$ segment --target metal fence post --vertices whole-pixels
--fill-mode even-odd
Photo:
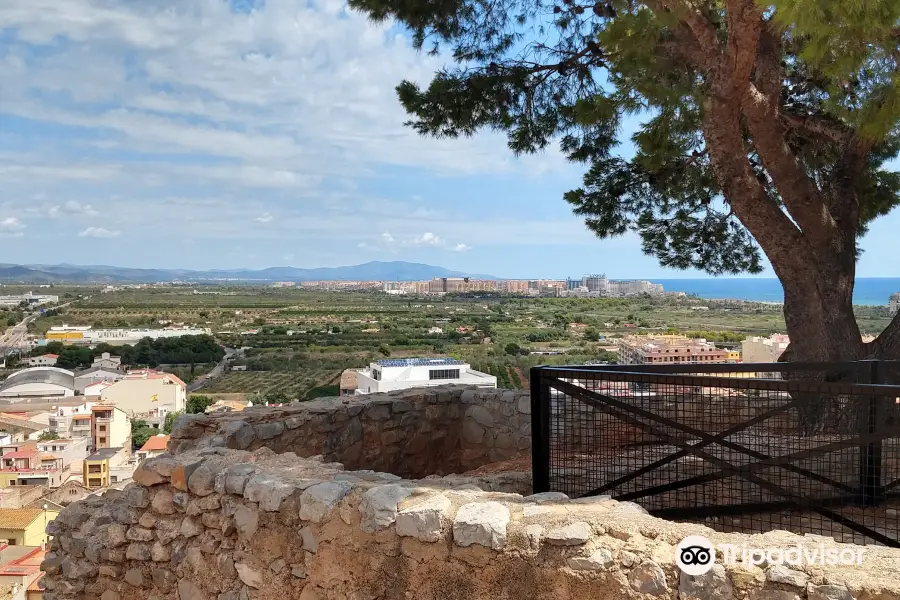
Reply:
[[[541,367],[531,367],[530,374],[531,422],[532,444],[532,463],[533,493],[538,493],[550,491],[550,425],[551,413],[550,390],[549,386],[545,381]]]
[[[879,502],[883,493],[881,477],[882,463],[882,439],[876,439],[860,445],[860,488],[862,505],[873,506]],[[861,436],[871,436],[877,433],[879,428],[879,422],[882,417],[880,407],[883,398],[878,395],[871,395],[864,399],[861,407],[862,411],[859,430]],[[863,371],[867,373],[868,384],[882,384],[882,376],[880,361],[876,360],[863,361],[869,367]]]

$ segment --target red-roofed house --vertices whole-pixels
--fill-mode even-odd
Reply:
[[[37,584],[43,574],[40,570],[40,565],[46,555],[42,547],[0,544],[0,586],[6,586],[19,590],[14,598],[28,600],[41,600],[42,587]],[[38,592],[32,594],[32,588]]]
[[[70,470],[69,466],[63,464],[63,460],[57,456],[43,452],[37,446],[35,442],[28,442],[23,444],[13,444],[0,447],[0,488],[29,485],[41,485],[54,488],[60,486],[68,475]]]
[[[59,357],[55,354],[46,354],[34,357],[28,358],[28,364],[30,367],[41,366],[55,366]]]
[[[139,460],[142,460],[154,457],[166,452],[170,436],[163,434],[159,434],[149,438],[145,444],[139,449],[137,453]]]

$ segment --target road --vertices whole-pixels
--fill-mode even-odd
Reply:
[[[225,355],[210,372],[201,377],[198,378],[186,387],[189,393],[200,389],[209,383],[209,382],[223,374],[226,363],[237,351],[226,347],[225,350]]]
[[[21,322],[9,328],[2,334],[0,334],[0,361],[4,361],[10,350],[20,349],[25,350],[25,344],[28,324],[39,317],[41,313],[33,313],[25,316]],[[70,302],[63,304],[51,308],[55,309],[59,309],[67,306],[72,303]]]

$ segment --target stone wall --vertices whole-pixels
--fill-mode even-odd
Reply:
[[[252,452],[215,447],[202,447],[145,461],[129,487],[71,505],[51,524],[52,548],[44,563],[45,600],[457,600],[534,599],[615,600],[623,599],[874,600],[900,599],[900,550],[868,548],[863,566],[790,568],[717,566],[705,576],[682,575],[674,565],[674,546],[686,535],[705,535],[715,543],[787,548],[800,543],[816,544],[823,540],[781,532],[752,536],[718,533],[697,525],[669,523],[650,516],[634,504],[599,497],[572,501],[557,493],[533,496],[485,491],[484,481],[449,477],[407,481],[385,473],[343,470],[341,465],[262,448]]]
[[[340,462],[352,469],[372,469],[409,477],[465,472],[485,464],[512,458],[531,447],[530,398],[527,391],[477,390],[462,386],[442,386],[435,388],[317,400],[278,408],[253,407],[241,412],[212,415],[187,415],[179,419],[172,433],[169,449],[175,455],[196,447],[222,447],[245,450],[267,447],[278,453],[293,452],[300,456],[323,455],[326,460]]]

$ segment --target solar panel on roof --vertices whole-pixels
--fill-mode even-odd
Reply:
[[[375,362],[380,366],[385,367],[400,367],[423,366],[436,366],[459,365],[465,364],[465,362],[460,360],[448,357],[439,357],[437,358],[412,358],[390,359],[382,359]]]

